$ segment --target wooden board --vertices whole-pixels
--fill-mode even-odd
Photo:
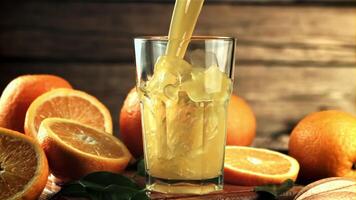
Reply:
[[[170,195],[158,193],[154,193],[154,192],[150,194],[150,199],[155,200],[160,200],[164,199],[171,200],[169,199],[196,200],[218,200],[216,199],[223,200],[251,200],[266,199],[266,196],[264,196],[255,192],[254,191],[253,187],[247,186],[240,186],[228,184],[224,184],[224,190],[222,191],[212,193],[204,195]],[[50,199],[51,196],[61,189],[58,186],[49,179],[48,183],[39,200],[45,200]],[[294,196],[302,189],[302,186],[295,186],[285,193],[280,196],[277,200],[293,200]],[[76,198],[60,197],[54,200],[86,200],[81,198]],[[137,177],[134,178],[139,185],[144,186],[144,177]],[[133,172],[125,172],[125,175],[132,177]]]

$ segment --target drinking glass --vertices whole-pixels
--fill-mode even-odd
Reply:
[[[140,98],[143,133],[144,153],[146,176],[146,188],[151,191],[170,193],[202,194],[223,189],[223,173],[226,132],[227,108],[232,90],[234,71],[234,65],[235,39],[228,37],[194,37],[187,41],[182,41],[188,43],[184,58],[170,57],[165,56],[168,42],[167,37],[139,37],[134,39],[137,75],[137,83],[136,88]]]

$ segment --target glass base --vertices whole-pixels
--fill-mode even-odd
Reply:
[[[198,180],[169,180],[160,178],[156,178],[152,176],[148,175],[146,175],[146,188],[150,191],[158,192],[166,194],[205,194],[221,190],[223,189],[223,175],[221,175],[215,178],[210,179]]]

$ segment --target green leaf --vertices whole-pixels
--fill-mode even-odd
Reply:
[[[139,190],[128,187],[121,186],[115,185],[111,185],[106,189],[104,193],[108,194],[110,195],[110,199],[125,199],[129,200],[139,192],[141,191]]]
[[[91,200],[101,200],[105,198],[101,193],[88,193],[88,198]]]
[[[62,188],[52,199],[56,199],[56,197],[64,196],[71,197],[85,197],[94,200],[149,200],[149,199],[145,192],[145,189],[141,189],[134,181],[122,175],[109,172],[95,172],[88,175],[79,180],[63,185]]]
[[[130,200],[150,200],[148,196],[147,195],[146,190],[141,190],[141,191],[135,194]]]
[[[286,192],[291,189],[294,185],[294,183],[291,179],[287,179],[287,180],[283,182],[283,183],[279,185],[271,184],[260,186],[256,186],[254,189],[255,192],[263,193],[267,193],[272,195],[276,198],[280,196],[282,194]]]
[[[140,176],[144,176],[146,175],[145,168],[145,164],[144,159],[140,159],[142,160],[138,161],[137,168],[137,174]]]
[[[119,192],[120,193],[135,194],[139,192],[141,190],[137,190],[139,189],[123,186],[115,185],[111,185],[107,187],[106,187],[104,191],[102,192],[108,192],[115,193]]]
[[[118,185],[130,187],[138,189],[140,189],[140,187],[130,179],[122,175],[114,173],[101,171],[103,172],[95,172],[88,175],[82,178],[80,181],[82,183],[86,186],[93,189],[97,188],[99,191],[101,186],[103,190],[106,186],[114,185]]]
[[[78,183],[72,183],[62,186],[61,191],[60,190],[61,195],[66,195],[74,197],[82,197],[87,195],[86,189],[80,184]]]
[[[98,191],[102,191],[104,190],[106,186],[105,185],[101,185],[97,183],[87,181],[83,180],[79,180],[78,183],[79,184],[84,188],[90,189]]]

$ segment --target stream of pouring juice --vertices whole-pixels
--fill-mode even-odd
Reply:
[[[198,17],[203,4],[203,0],[177,0],[172,18],[169,35],[169,39],[166,50],[166,55],[160,57],[156,63],[153,76],[139,91],[141,98],[143,119],[145,158],[147,171],[150,176],[167,180],[200,180],[218,177],[222,172],[225,140],[227,104],[232,88],[232,82],[224,73],[220,71],[217,63],[212,62],[212,66],[198,66],[188,62],[184,58]]]

